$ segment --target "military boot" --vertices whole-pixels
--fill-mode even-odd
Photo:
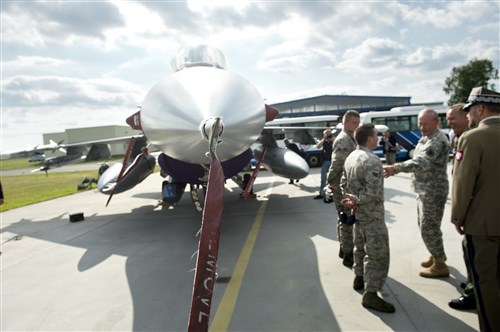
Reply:
[[[421,266],[425,268],[427,268],[431,267],[434,262],[434,260],[432,256],[430,256],[426,259],[421,261]]]
[[[343,263],[343,265],[347,267],[352,268],[352,267],[354,263],[353,258],[353,254],[351,251],[350,253],[344,252]]]
[[[430,278],[450,277],[449,276],[449,270],[446,264],[445,265],[446,256],[441,256],[443,257],[438,257],[433,259],[434,261],[432,265],[431,266],[420,271],[419,275],[423,277]]]
[[[362,276],[355,276],[355,278],[353,282],[353,289],[356,290],[360,290],[364,289],[364,277]]]
[[[368,308],[374,309],[374,310],[387,313],[393,313],[395,312],[395,308],[391,303],[387,302],[378,296],[377,292],[365,292],[362,299],[362,303],[363,307]]]

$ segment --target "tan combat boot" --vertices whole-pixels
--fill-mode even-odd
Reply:
[[[426,259],[421,261],[421,266],[425,268],[428,268],[432,266],[434,262],[434,260],[432,256],[430,256]]]
[[[446,264],[445,265],[446,257],[447,256],[441,256],[443,257],[438,257],[433,259],[434,261],[432,265],[428,268],[426,268],[420,271],[419,275],[423,277],[432,278],[449,277],[449,270]]]

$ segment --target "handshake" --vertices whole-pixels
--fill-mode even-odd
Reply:
[[[388,165],[390,166],[385,166],[383,167],[384,175],[385,178],[389,178],[388,177],[396,174],[396,170],[394,165]]]

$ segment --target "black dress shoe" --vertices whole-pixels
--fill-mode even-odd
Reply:
[[[476,309],[476,303],[475,298],[467,296],[462,296],[457,299],[453,299],[449,301],[449,306],[454,309],[461,310],[471,310]]]

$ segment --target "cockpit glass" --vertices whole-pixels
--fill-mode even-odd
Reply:
[[[185,45],[178,50],[176,55],[172,58],[171,65],[173,71],[175,72],[187,68],[195,66],[201,66],[214,67],[228,70],[228,65],[224,55],[217,49],[213,47],[205,45]]]

